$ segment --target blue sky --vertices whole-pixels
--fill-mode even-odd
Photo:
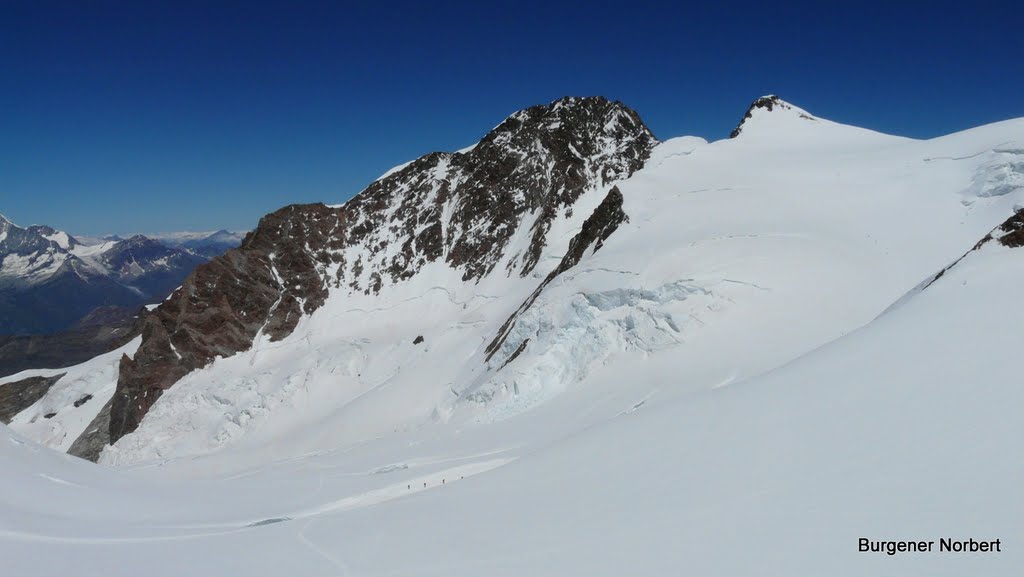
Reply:
[[[356,7],[330,2],[59,2],[7,0],[0,11],[0,211],[19,224],[44,223],[81,234],[253,227],[262,214],[293,202],[343,202],[391,166],[434,150],[452,150],[470,145],[512,111],[567,95],[604,95],[632,105],[660,138],[692,134],[714,140],[727,136],[754,97],[773,92],[819,116],[911,137],[929,137],[1024,114],[1024,66],[1019,56],[1021,8],[1012,2],[847,3],[725,2],[452,2],[378,3]]]

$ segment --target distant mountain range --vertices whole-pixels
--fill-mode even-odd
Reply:
[[[0,214],[0,335],[28,335],[54,333],[69,328],[99,307],[119,307],[133,309],[162,300],[198,265],[239,244],[242,234],[225,231],[206,233],[173,233],[153,236],[135,235],[125,239],[116,236],[98,237],[76,237],[48,226],[38,225],[21,228]]]
[[[219,230],[214,232],[181,232],[145,234],[150,238],[156,240],[169,247],[182,249],[208,258],[212,258],[240,245],[247,231],[235,231]]]

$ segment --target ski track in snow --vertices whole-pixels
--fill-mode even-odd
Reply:
[[[502,466],[516,460],[512,458],[505,458],[471,463],[442,470],[410,479],[357,495],[347,497],[309,509],[297,512],[291,515],[295,518],[302,518],[366,507],[408,496],[424,491],[442,488],[471,476],[483,473]]]
[[[470,462],[423,474],[357,494],[346,496],[303,509],[283,512],[276,516],[225,522],[183,525],[148,525],[153,529],[188,532],[149,536],[96,536],[76,537],[47,535],[23,531],[0,530],[0,539],[4,538],[25,541],[56,542],[84,544],[107,544],[141,543],[188,540],[231,534],[275,524],[305,521],[297,537],[326,558],[336,561],[304,536],[305,530],[320,517],[373,506],[390,501],[452,486],[467,478],[487,472],[514,461],[515,457]],[[426,458],[418,466],[471,459],[472,456],[431,460]],[[44,474],[38,474],[42,478],[65,486],[84,488],[84,485],[73,483]],[[378,474],[409,469],[407,464],[388,471],[386,467],[359,474],[361,476]],[[320,475],[314,497],[325,489],[324,476]],[[475,457],[505,452],[498,449]]]

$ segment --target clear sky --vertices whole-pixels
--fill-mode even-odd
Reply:
[[[1024,63],[1020,51],[1024,9],[1015,2],[659,2],[360,2],[193,2],[60,2],[0,0],[0,211],[19,224],[45,223],[79,234],[251,228],[262,214],[293,202],[342,202],[392,166],[434,150],[453,150],[472,144],[514,110],[567,95],[605,95],[634,107],[659,138],[693,134],[713,140],[727,136],[754,97],[773,92],[819,116],[900,135],[930,137],[1024,114]]]

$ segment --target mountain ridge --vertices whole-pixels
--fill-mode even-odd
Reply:
[[[290,334],[302,317],[316,311],[327,298],[329,287],[367,294],[378,293],[384,285],[408,280],[436,260],[462,272],[462,281],[478,281],[504,261],[504,274],[526,276],[537,266],[553,221],[587,190],[601,188],[642,166],[656,140],[633,110],[605,98],[567,98],[515,112],[482,138],[478,144],[464,153],[431,152],[376,181],[343,205],[332,207],[321,204],[288,206],[263,217],[239,248],[198,269],[144,323],[142,345],[134,358],[123,357],[111,417],[112,441],[134,430],[150,407],[178,379],[215,359],[246,350],[261,333],[276,341]],[[505,251],[517,233],[530,243],[509,254]],[[243,293],[229,287],[247,286]]]

